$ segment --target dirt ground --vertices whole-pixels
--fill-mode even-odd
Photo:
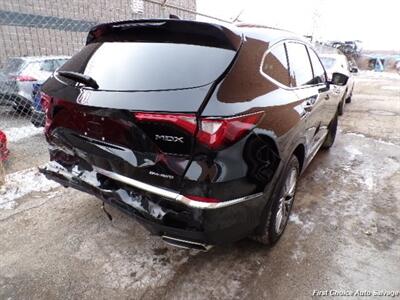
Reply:
[[[362,298],[360,292],[400,292],[400,75],[378,75],[364,72],[357,77],[353,101],[345,107],[345,114],[339,121],[340,129],[334,146],[330,151],[319,153],[300,180],[297,197],[290,222],[283,237],[274,248],[266,248],[248,240],[202,252],[178,249],[165,245],[159,238],[149,235],[138,223],[114,209],[108,208],[114,219],[110,222],[100,208],[100,202],[89,195],[56,186],[47,186],[40,179],[30,191],[27,183],[19,182],[15,172],[29,168],[28,160],[18,159],[18,151],[26,151],[26,147],[32,147],[34,164],[42,164],[47,156],[38,136],[29,137],[29,141],[15,143],[11,148],[14,154],[7,166],[11,183],[21,195],[0,209],[0,299],[268,299],[309,299],[318,291],[334,294],[359,292],[356,296],[345,299]],[[37,176],[34,169],[19,173],[29,178]],[[3,197],[8,192],[3,189]]]

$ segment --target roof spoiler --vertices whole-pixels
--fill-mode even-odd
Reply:
[[[143,20],[132,20],[110,23],[99,24],[91,28],[87,37],[86,44],[101,42],[158,42],[181,43],[231,49],[237,51],[240,47],[242,40],[242,34],[233,28],[216,24],[201,22],[172,19],[145,19]]]

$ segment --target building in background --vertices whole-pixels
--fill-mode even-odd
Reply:
[[[0,1],[0,68],[8,58],[18,56],[67,55],[71,55],[80,49],[84,44],[89,28],[99,23],[130,19],[149,18],[168,18],[170,14],[178,16],[182,19],[196,19],[196,15],[189,11],[196,11],[196,0],[160,0],[156,1],[144,0],[48,0],[21,0],[13,1]],[[183,9],[175,9],[170,6],[175,6]]]

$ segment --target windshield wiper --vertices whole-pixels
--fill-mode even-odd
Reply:
[[[63,76],[63,77],[71,79],[84,84],[84,85],[97,89],[99,88],[99,86],[95,80],[91,77],[87,75],[81,73],[69,71],[58,71],[57,74]]]

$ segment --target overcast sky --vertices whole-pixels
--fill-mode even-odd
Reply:
[[[199,12],[205,13],[225,19],[231,19],[238,15],[243,8],[244,10],[240,18],[242,21],[258,23],[291,30],[301,34],[309,35],[313,33],[317,37],[328,40],[353,40],[358,39],[363,41],[363,48],[368,49],[393,50],[400,50],[400,0],[385,0],[373,1],[351,0],[337,0],[333,1],[319,0],[197,0],[197,8]],[[206,20],[200,17],[201,20]]]

